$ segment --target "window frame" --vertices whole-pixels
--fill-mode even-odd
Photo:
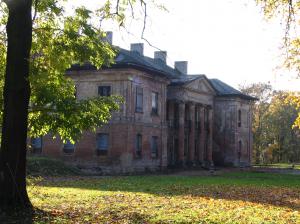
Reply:
[[[112,90],[111,85],[99,85],[98,88],[98,96],[107,97],[111,96],[111,94]],[[103,90],[107,89],[106,90],[106,91]]]
[[[136,95],[135,108],[135,112],[139,113],[143,113],[143,88],[139,86],[136,86]],[[140,104],[142,105],[139,105]]]
[[[151,148],[151,157],[154,158],[158,158],[158,153],[159,149],[157,148],[159,148],[158,143],[158,138],[159,140],[158,136],[151,136],[151,142],[150,140]]]
[[[240,108],[238,111],[238,127],[239,127],[243,126],[240,124],[242,124],[241,120],[242,122],[242,112]]]
[[[243,145],[242,140],[239,140],[238,143],[238,156],[239,162],[242,156],[242,149]]]
[[[158,108],[159,110],[158,106],[159,107],[158,103],[159,105],[158,100],[158,92],[153,92],[155,91],[151,92],[151,115],[158,115]],[[153,104],[154,101],[154,106]]]
[[[74,154],[75,150],[75,144],[73,144],[69,141],[71,140],[66,140],[66,143],[63,144],[63,149],[62,149],[65,155],[66,154]],[[73,147],[70,147],[71,146]]]
[[[97,133],[96,136],[96,152],[98,156],[106,155],[108,154],[109,146],[110,148],[109,141],[109,133]],[[106,148],[101,148],[100,142],[97,141],[100,141],[102,135],[103,138],[105,135],[106,139]]]
[[[39,137],[35,138],[31,138],[30,141],[30,146],[32,150],[32,153],[36,154],[40,154],[42,153],[43,143],[43,139],[42,137]],[[37,144],[35,142],[35,144],[32,142],[38,139],[40,139],[40,147],[35,147],[33,146]]]
[[[143,140],[142,134],[138,133],[136,136],[135,145],[135,157],[137,158],[141,158],[142,156],[142,138]]]

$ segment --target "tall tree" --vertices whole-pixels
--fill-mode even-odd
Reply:
[[[293,124],[298,116],[299,111],[296,107],[294,103],[291,103],[290,98],[293,93],[282,91],[277,91],[273,94],[267,114],[266,121],[268,124],[268,130],[267,134],[269,142],[268,146],[272,149],[271,152],[272,156],[271,161],[274,162],[293,162],[300,161],[299,153],[300,143],[299,129],[295,125],[293,128]]]
[[[5,0],[8,10],[8,19],[6,27],[7,35],[7,49],[6,66],[4,90],[4,103],[1,146],[0,157],[0,206],[16,206],[14,205],[30,206],[30,202],[26,190],[26,182],[24,172],[26,169],[26,150],[28,106],[30,95],[29,72],[29,65],[32,36],[32,0],[13,0],[15,1]]]
[[[294,124],[299,112],[299,108],[290,100],[296,93],[281,91],[273,91],[271,84],[259,83],[256,83],[248,85],[240,86],[242,92],[254,96],[259,99],[253,106],[253,126],[252,128],[254,136],[254,156],[256,163],[277,162],[289,162],[300,161],[299,152],[300,141],[299,130]]]
[[[6,7],[0,7],[0,22],[6,23],[6,32],[0,32],[0,49],[5,50],[0,52],[0,74],[5,65],[3,97],[3,109],[1,114],[2,121],[2,137],[0,153],[0,209],[6,207],[22,207],[27,208],[31,206],[26,190],[26,142],[29,128],[29,134],[35,136],[42,135],[48,132],[59,135],[64,139],[77,140],[84,129],[94,128],[108,121],[112,111],[117,110],[121,98],[99,98],[77,101],[74,96],[74,83],[65,76],[65,70],[74,63],[82,63],[89,61],[98,68],[104,64],[109,66],[114,56],[114,50],[106,43],[101,40],[104,36],[100,29],[94,28],[91,16],[97,14],[99,19],[111,19],[123,26],[126,18],[125,14],[127,10],[135,10],[134,6],[138,3],[143,9],[143,18],[146,19],[146,1],[140,0],[117,1],[113,4],[110,0],[105,1],[104,5],[93,13],[85,8],[77,8],[74,16],[69,17],[64,14],[63,7],[58,4],[66,1],[48,0],[1,0],[0,4],[5,3]]]
[[[300,0],[255,0],[262,8],[265,16],[267,19],[271,19],[275,17],[279,17],[282,24],[285,24],[285,31],[283,35],[283,47],[284,51],[283,52],[285,56],[282,66],[291,70],[295,72],[300,79],[300,39],[299,35],[297,31],[300,27]],[[294,102],[299,107],[300,96],[296,94],[290,100]],[[300,113],[297,119],[294,124],[300,127]]]
[[[252,127],[254,142],[253,141],[254,151],[254,158],[256,163],[261,163],[261,156],[263,151],[267,146],[268,142],[266,138],[267,124],[265,120],[270,103],[273,94],[273,90],[271,85],[267,83],[255,83],[247,85],[239,85],[240,90],[244,93],[252,96],[258,99],[253,105],[252,116],[253,118]]]

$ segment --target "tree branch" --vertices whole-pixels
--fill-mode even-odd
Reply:
[[[39,0],[35,0],[34,5],[34,9],[35,9],[33,17],[32,22],[34,22],[37,16],[37,8]]]

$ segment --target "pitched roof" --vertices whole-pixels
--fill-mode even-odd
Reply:
[[[118,52],[117,56],[115,60],[116,62],[117,63],[111,66],[114,67],[123,65],[127,65],[136,66],[146,69],[152,70],[165,75],[169,78],[177,78],[181,76],[181,72],[169,66],[165,63],[159,59],[155,59],[145,56],[139,54],[139,53],[131,51],[126,50],[121,48],[117,48]]]
[[[156,59],[141,55],[136,52],[117,47],[114,48],[118,51],[115,60],[116,63],[111,65],[110,67],[105,67],[101,69],[118,68],[122,68],[126,67],[130,68],[134,68],[149,72],[151,74],[163,76],[167,78],[171,81],[170,86],[178,86],[186,84],[195,80],[199,78],[204,78],[210,83],[212,87],[216,92],[218,96],[231,97],[236,96],[249,100],[256,100],[256,98],[246,95],[223,82],[217,79],[209,79],[204,75],[187,75],[182,73],[176,69],[169,66],[164,62],[159,59]],[[96,70],[96,67],[90,64],[78,65],[73,65],[68,71],[81,70]]]
[[[218,96],[223,96],[227,97],[238,96],[244,99],[251,100],[255,100],[257,99],[253,97],[248,95],[244,94],[238,90],[232,87],[218,79],[210,79],[210,82],[213,87],[216,91]]]
[[[174,78],[171,80],[171,84],[169,85],[174,86],[183,85],[198,79],[199,78],[203,77],[207,78],[206,77],[205,75],[181,75],[180,77]]]

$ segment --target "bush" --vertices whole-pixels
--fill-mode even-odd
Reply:
[[[75,175],[79,175],[81,171],[77,168],[70,165],[64,163],[63,161],[55,159],[43,157],[27,157],[27,175],[34,176],[62,176]]]

